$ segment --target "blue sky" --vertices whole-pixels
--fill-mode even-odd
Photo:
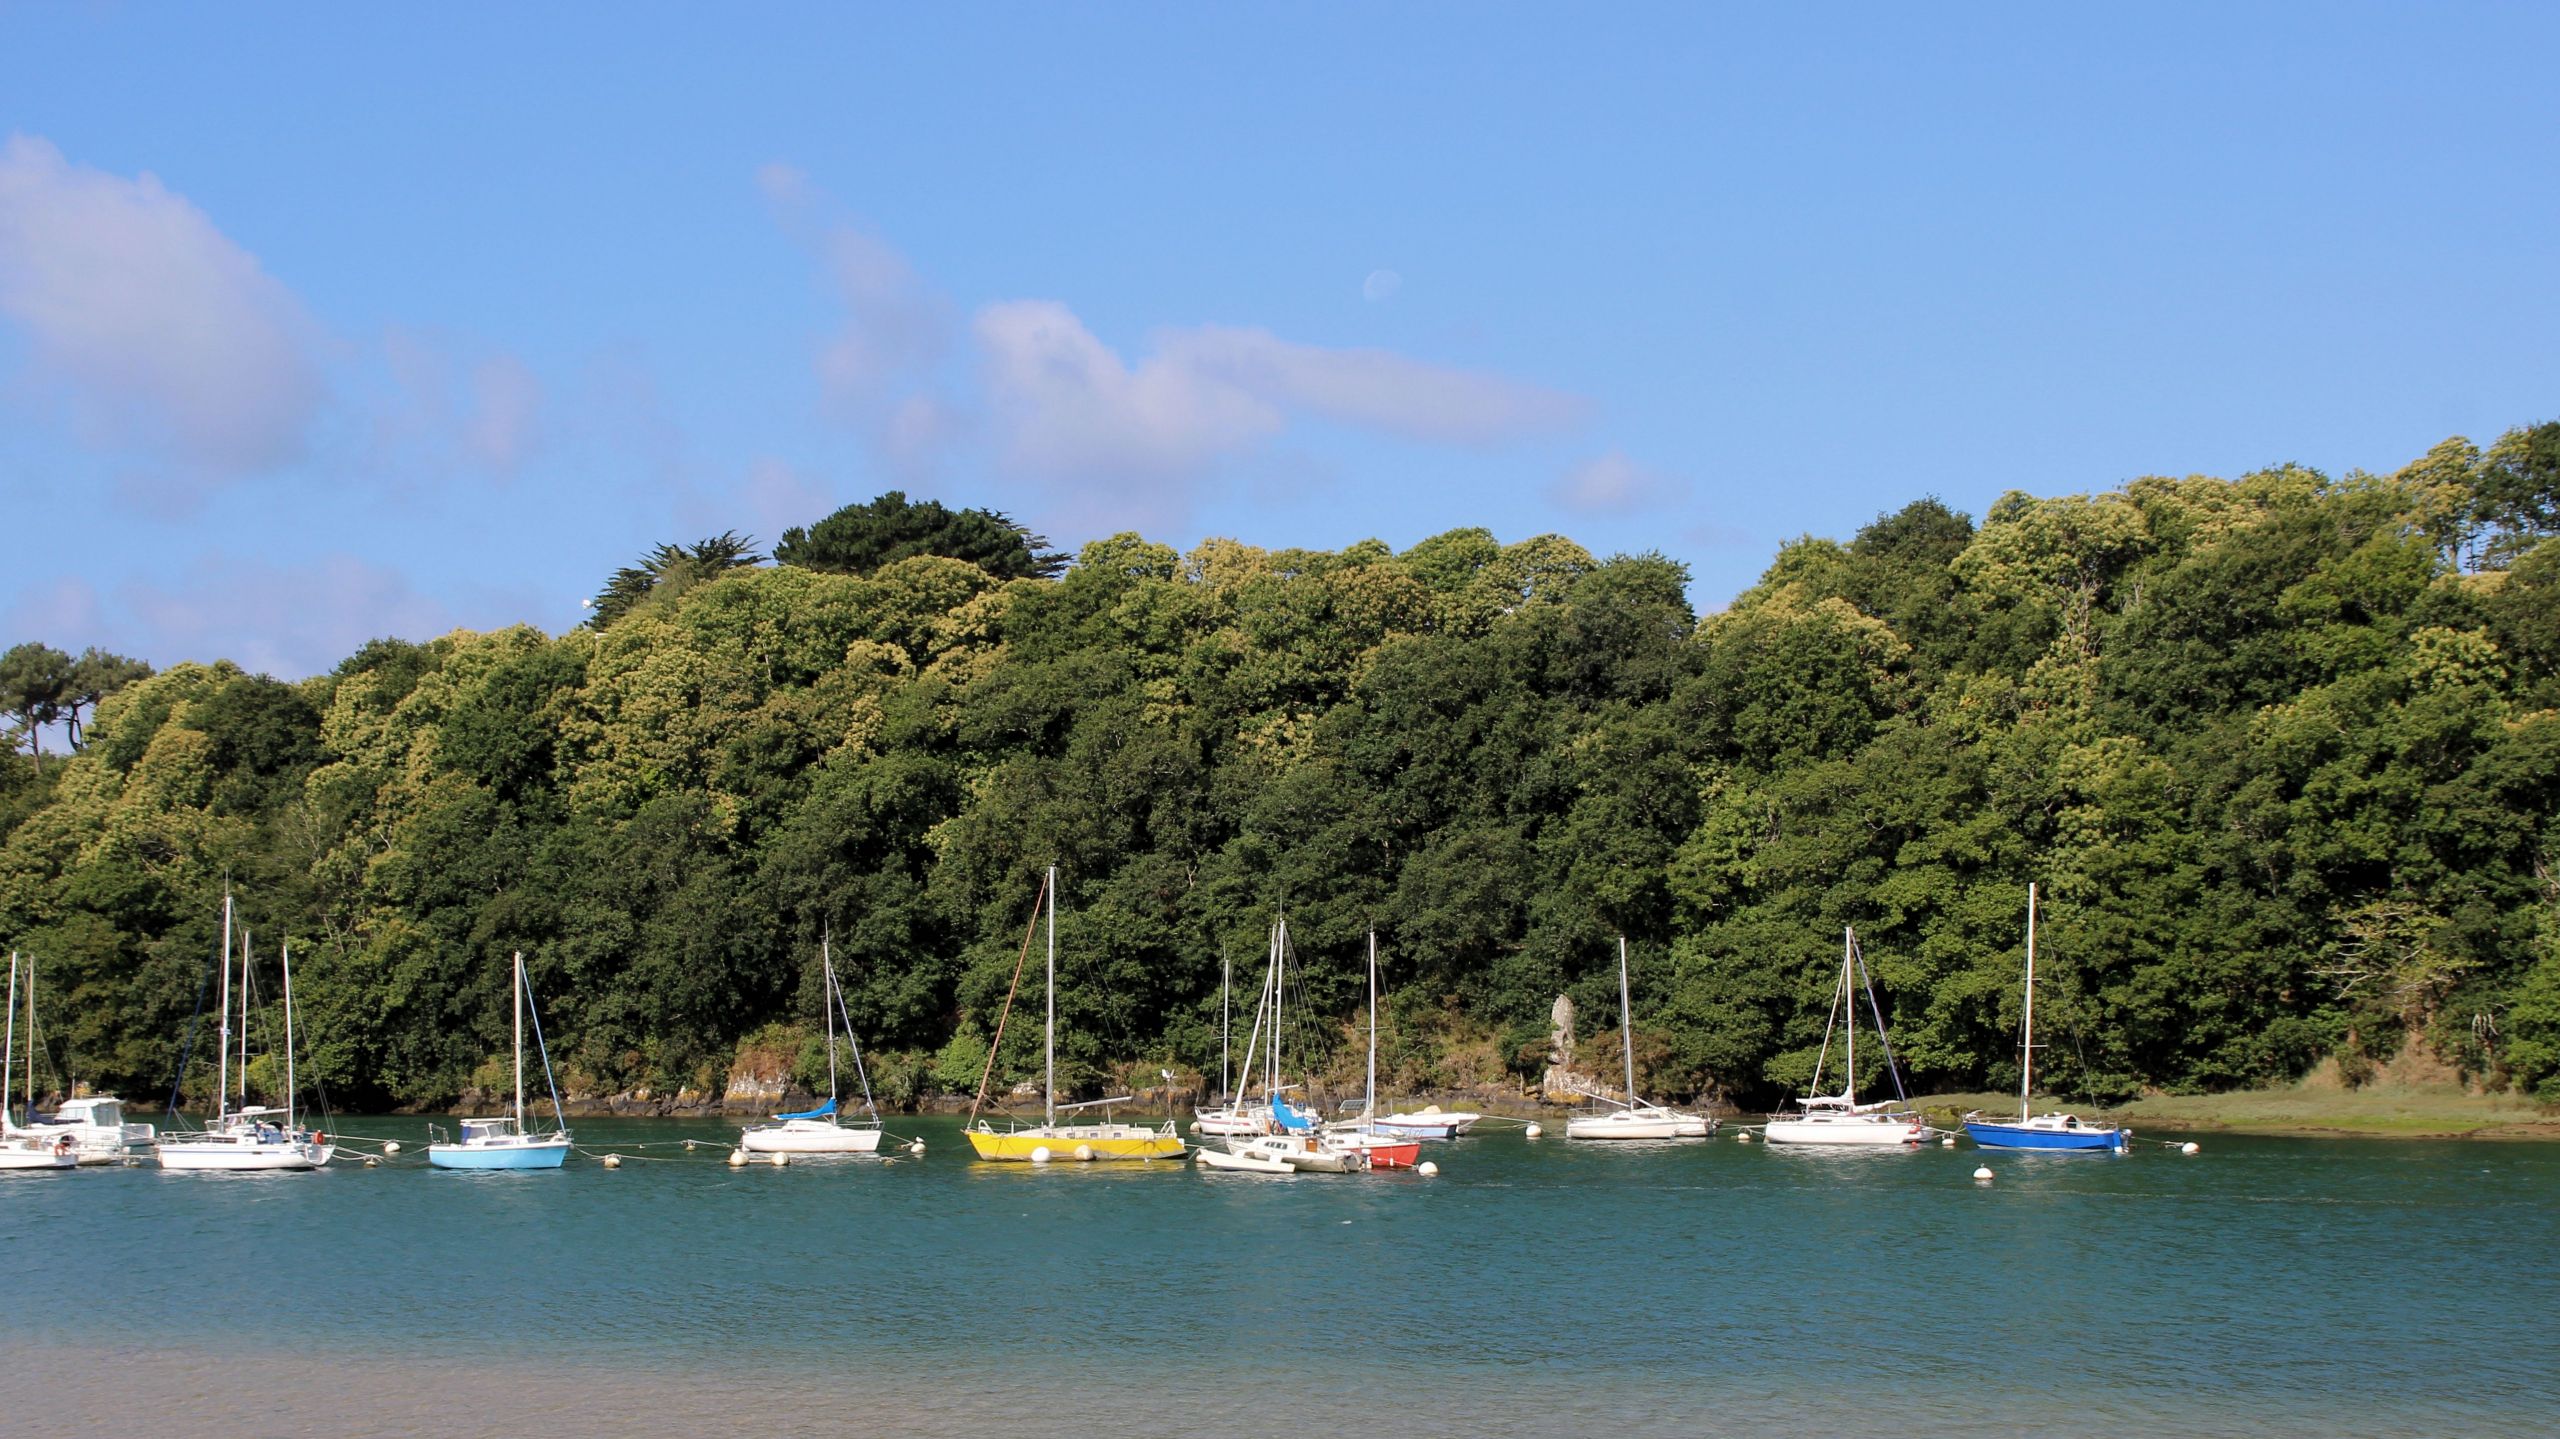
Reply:
[[[0,514],[0,637],[310,674],[377,634],[575,620],[604,575],[654,544],[737,528],[762,540],[889,488],[1009,511],[1068,547],[1128,527],[1184,548],[1206,535],[1331,548],[1373,535],[1399,547],[1461,524],[1682,559],[1702,609],[1728,601],[1797,533],[1840,535],[1925,493],[1977,514],[2003,491],[2087,492],[2147,473],[2236,473],[2278,461],[2387,471],[2439,441],[2560,416],[2560,92],[2534,78],[2560,33],[2552,6],[1786,7],[444,7],[238,11],[97,4],[0,7]]]

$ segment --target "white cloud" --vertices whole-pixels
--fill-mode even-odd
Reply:
[[[1178,526],[1188,512],[1190,491],[1221,463],[1259,450],[1303,415],[1399,437],[1436,443],[1487,444],[1572,423],[1584,409],[1576,398],[1487,374],[1428,364],[1380,349],[1333,349],[1284,341],[1260,329],[1211,326],[1159,332],[1153,353],[1133,367],[1092,334],[1066,306],[1052,301],[1012,301],[981,308],[974,324],[987,390],[1008,466],[1031,477],[1082,486],[1105,481],[1109,491],[1084,491],[1087,507],[1110,511],[1119,525]]]
[[[188,201],[147,172],[129,179],[69,163],[57,148],[40,138],[13,134],[0,149],[0,313],[26,333],[34,368],[73,396],[86,429],[104,448],[157,450],[199,474],[247,474],[278,468],[302,456],[308,431],[327,395],[315,356],[320,334],[298,299]]]
[[[977,361],[974,384],[948,367],[954,328],[950,306],[875,231],[839,211],[796,168],[776,163],[758,169],[755,180],[781,227],[820,260],[827,290],[841,308],[844,323],[819,346],[814,366],[830,411],[862,432],[893,472],[923,478],[972,445],[992,445],[995,474],[1051,485],[1057,526],[1178,528],[1185,522],[1198,487],[1229,476],[1236,461],[1269,457],[1274,442],[1300,420],[1321,421],[1423,443],[1484,446],[1573,425],[1587,410],[1577,397],[1492,374],[1434,364],[1380,349],[1332,348],[1287,341],[1259,328],[1208,325],[1161,330],[1134,364],[1101,342],[1066,303],[1042,299],[1005,300],[977,308],[968,328]],[[1383,269],[1370,275],[1363,291],[1375,300],[1394,294],[1402,278]]]
[[[1391,269],[1382,268],[1371,271],[1363,281],[1362,292],[1364,300],[1373,303],[1383,302],[1392,298],[1399,292],[1404,282],[1401,274]]]
[[[9,632],[37,636],[69,652],[96,645],[164,666],[184,660],[231,659],[246,669],[294,679],[330,669],[368,640],[389,635],[422,641],[463,623],[446,604],[419,593],[400,572],[338,553],[288,565],[216,554],[205,555],[170,579],[129,578],[102,591],[83,580],[67,579],[21,595],[0,612]],[[492,595],[480,608],[495,616],[525,613],[524,597]]]
[[[1621,451],[1611,450],[1576,467],[1551,488],[1550,497],[1567,508],[1590,513],[1629,513],[1678,502],[1685,494],[1687,486],[1676,478],[1635,463]]]

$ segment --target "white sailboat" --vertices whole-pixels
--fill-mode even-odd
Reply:
[[[522,953],[513,954],[514,1034],[513,1044],[514,1096],[512,1115],[462,1119],[459,1139],[429,1144],[427,1156],[431,1167],[468,1170],[548,1169],[562,1167],[573,1143],[561,1112],[556,1084],[540,1033],[538,1011],[533,1020],[555,1117],[555,1130],[542,1134],[528,1132],[525,1120],[522,1043],[525,1017],[531,1001]]]
[[[1619,936],[1622,1014],[1622,1045],[1625,1063],[1626,1099],[1619,1108],[1592,1114],[1573,1115],[1567,1122],[1568,1139],[1613,1140],[1708,1138],[1717,1126],[1713,1119],[1642,1101],[1636,1089],[1632,1050],[1632,1013],[1625,937]]]
[[[222,984],[222,1014],[214,1122],[206,1131],[159,1137],[154,1149],[161,1168],[180,1171],[301,1172],[322,1168],[335,1151],[323,1134],[302,1127],[297,1121],[294,1073],[294,1034],[289,944],[281,947],[286,1069],[285,1104],[280,1107],[247,1105],[247,1031],[252,990],[249,935],[243,930],[239,950],[239,1108],[230,1108],[230,1067],[233,1061],[231,940],[234,916],[231,895],[226,891],[224,906],[224,964]]]
[[[1284,1097],[1279,1057],[1289,945],[1285,916],[1275,922],[1266,997],[1270,1021],[1270,1042],[1267,1052],[1263,1096],[1272,1122],[1268,1133],[1228,1137],[1225,1148],[1232,1154],[1282,1162],[1302,1171],[1328,1173],[1356,1172],[1370,1167],[1365,1149],[1326,1132],[1316,1113],[1295,1110]],[[1251,1067],[1253,1050],[1249,1044],[1246,1065]]]
[[[1865,969],[1852,928],[1845,931],[1843,960],[1823,1043],[1810,1086],[1815,1092],[1803,1097],[1794,1113],[1770,1116],[1763,1133],[1770,1143],[1839,1146],[1917,1146],[1926,1136],[1926,1127],[1902,1095],[1898,1069],[1894,1069],[1883,1020],[1869,981],[1863,988],[1896,1088],[1896,1102],[1857,1103],[1857,997]],[[1834,1032],[1842,1027],[1842,1009],[1846,1008],[1845,1076],[1840,1094],[1819,1094],[1822,1073]]]
[[[1206,1136],[1260,1135],[1271,1127],[1268,1105],[1249,1102],[1233,1092],[1229,1059],[1231,975],[1231,962],[1222,961],[1221,1016],[1221,1067],[1220,1104],[1196,1111],[1192,1128],[1195,1134]],[[1255,1036],[1258,1037],[1263,1010],[1259,1001],[1255,1018]],[[1247,1063],[1250,1067],[1253,1040],[1249,1039]],[[1267,982],[1263,997],[1267,1002]]]
[[[806,1111],[773,1115],[771,1122],[747,1127],[742,1131],[741,1148],[754,1153],[829,1154],[877,1152],[883,1132],[839,982],[832,967],[830,934],[822,934],[822,961],[830,1091],[826,1104]],[[846,1039],[851,1043],[868,1119],[848,1125],[839,1119],[840,1089],[836,1055],[836,1022],[842,1017]]]
[[[77,1166],[76,1146],[66,1137],[58,1136],[40,1140],[32,1136],[22,1136],[15,1126],[8,1126],[9,1133],[0,1137],[0,1171],[66,1170]],[[19,955],[12,951],[5,1041],[0,1041],[0,1121],[5,1121],[9,1108],[8,1082],[15,1055]],[[32,976],[30,972],[30,1014],[29,1023],[31,1054],[33,1045],[32,1006]],[[29,1104],[32,1118],[32,1064],[29,1069]]]
[[[28,1048],[24,1071],[24,1092],[27,1109],[26,1123],[17,1123],[5,1103],[0,1103],[0,1144],[54,1148],[67,1138],[80,1165],[111,1165],[129,1163],[133,1149],[150,1145],[156,1134],[153,1124],[125,1122],[120,1099],[110,1096],[82,1096],[61,1100],[50,1115],[35,1113],[36,1087],[33,1062],[41,1046],[37,1032],[36,967],[33,956],[26,956],[25,1026]],[[14,950],[11,956],[14,989],[19,956]]]

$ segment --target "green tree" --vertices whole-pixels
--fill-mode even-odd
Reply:
[[[13,746],[24,743],[41,768],[43,728],[64,719],[74,691],[74,663],[65,653],[37,641],[18,644],[0,655],[0,713],[13,721]]]
[[[694,586],[738,569],[759,564],[762,557],[753,552],[753,538],[728,531],[687,546],[660,544],[637,564],[617,571],[589,604],[589,627],[606,629],[652,597],[674,598]]]
[[[898,560],[928,555],[959,559],[977,565],[1000,578],[1053,577],[1065,568],[1066,558],[1050,550],[1048,541],[1000,512],[975,508],[952,511],[937,501],[910,502],[903,492],[892,490],[867,503],[846,506],[809,527],[787,529],[775,551],[776,563],[830,572],[867,575]]]

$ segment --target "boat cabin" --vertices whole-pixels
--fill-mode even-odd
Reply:
[[[460,1120],[460,1143],[467,1145],[511,1142],[518,1137],[518,1121],[512,1117],[491,1117]]]

